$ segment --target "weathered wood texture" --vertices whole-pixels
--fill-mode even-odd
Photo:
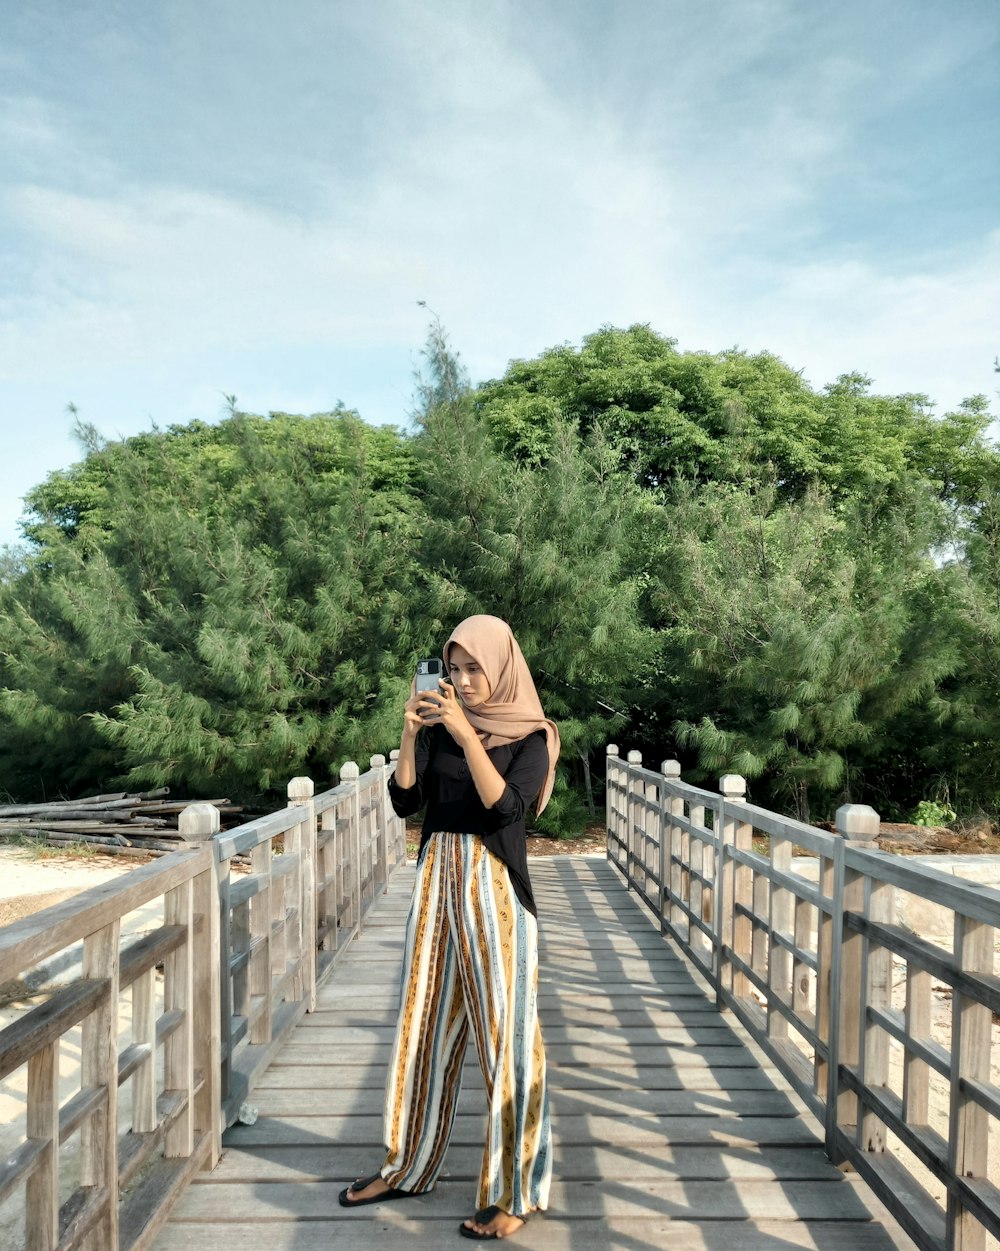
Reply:
[[[315,1011],[318,984],[350,945],[395,868],[405,860],[405,826],[385,801],[386,779],[392,767],[378,754],[363,775],[353,761],[342,766],[340,784],[317,795],[309,777],[294,778],[288,785],[288,806],[222,834],[205,827],[194,830],[197,838],[210,838],[218,863],[221,939],[219,976],[222,1119],[232,1125],[253,1088],[304,1013]],[[250,873],[234,871],[233,860],[250,857]],[[203,811],[200,819],[211,821],[211,812]]]
[[[0,983],[11,982],[43,960],[83,941],[82,975],[0,1031],[0,1081],[26,1068],[24,1142],[0,1167],[0,1199],[24,1198],[26,1245],[32,1251],[104,1251],[147,1247],[191,1175],[219,1160],[222,1133],[303,1012],[316,1010],[318,981],[344,953],[405,853],[405,827],[385,803],[386,760],[377,755],[363,776],[355,763],[345,767],[340,785],[315,796],[309,778],[292,780],[288,807],[220,835],[218,806],[192,803],[179,815],[180,834],[199,848],[176,853],[0,931]],[[78,1027],[81,1034],[81,1087],[61,1104],[57,1079],[59,1048]],[[121,918],[150,905],[149,933],[122,948]],[[62,1146],[79,1134],[81,1184],[68,1197]],[[118,1116],[118,1088],[131,1081],[131,1118]],[[249,851],[252,872],[233,875],[232,859]]]
[[[549,1213],[532,1219],[512,1245],[549,1251],[742,1249],[811,1248],[815,1251],[885,1251],[912,1246],[898,1230],[873,1219],[867,1189],[836,1170],[823,1153],[819,1128],[772,1065],[749,1045],[744,1029],[717,1009],[700,976],[630,899],[606,861],[560,856],[531,866],[541,920],[540,1006],[548,1058],[555,1142],[555,1177]],[[446,1171],[434,1193],[407,1201],[346,1211],[337,1204],[338,1189],[382,1162],[381,1101],[396,1009],[402,937],[412,872],[398,872],[355,943],[319,991],[317,1011],[302,1020],[256,1086],[256,1124],[234,1126],[225,1135],[223,1158],[213,1173],[195,1178],[155,1243],[156,1251],[228,1250],[263,1243],[277,1251],[398,1248],[431,1251],[458,1244],[457,1225],[472,1211],[484,1137],[485,1094],[471,1050]]]
[[[0,982],[11,980],[34,963],[83,940],[81,975],[0,1031],[0,1078],[27,1066],[23,1144],[0,1168],[0,1198],[23,1191],[25,1206],[25,1246],[31,1251],[73,1251],[77,1248],[141,1248],[154,1230],[164,1197],[184,1184],[193,1170],[214,1163],[219,1153],[217,994],[209,974],[218,967],[218,907],[213,854],[205,849],[173,856],[0,930]],[[79,1028],[80,1080],[76,1093],[60,1102],[58,1051]],[[149,934],[122,947],[121,919],[137,908],[150,908]],[[68,1180],[74,1170],[63,1168],[65,1143],[79,1135],[78,1186]],[[119,1125],[118,1090],[133,1081],[132,1123]],[[121,1030],[121,993],[131,994],[131,1039]],[[162,1004],[158,1007],[153,968],[163,960]],[[157,1086],[156,1059],[162,1045],[164,1082]]]
[[[872,808],[845,804],[837,813],[837,833],[828,833],[748,804],[744,778],[726,776],[716,795],[685,784],[674,760],[652,773],[632,751],[624,762],[614,747],[607,749],[608,857],[663,931],[674,937],[707,977],[721,1005],[730,1008],[823,1125],[829,1157],[857,1169],[924,1251],[981,1251],[1000,1245],[1000,1190],[993,1181],[1000,1142],[1000,1088],[991,1077],[991,1020],[1000,1010],[1000,981],[995,972],[995,928],[1000,922],[1000,893],[872,849],[880,821]],[[955,934],[950,945],[912,934],[893,923],[894,892],[899,890],[952,910]],[[949,991],[954,1007],[950,1033],[931,1034],[931,979]],[[948,1113],[932,1123],[928,1095],[932,1081],[945,1089]]]

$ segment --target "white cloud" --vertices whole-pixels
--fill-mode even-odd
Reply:
[[[17,242],[0,277],[0,377],[17,403],[0,409],[64,423],[62,404],[89,388],[110,412],[134,411],[133,397],[156,394],[162,420],[217,416],[223,386],[254,407],[326,408],[338,394],[364,411],[366,394],[402,411],[424,323],[419,298],[440,313],[476,379],[498,374],[510,356],[527,356],[605,325],[647,321],[688,348],[768,348],[819,385],[850,369],[869,372],[880,390],[922,390],[947,408],[972,391],[994,389],[997,237],[956,239],[952,255],[880,254],[859,231],[840,240],[832,193],[907,195],[900,171],[871,158],[872,119],[915,98],[907,75],[887,72],[887,53],[858,7],[836,22],[860,24],[868,42],[841,38],[812,6],[776,0],[730,6],[529,7],[523,4],[387,3],[377,7],[304,5],[288,58],[271,40],[286,19],[250,0],[240,8],[240,64],[227,62],[208,91],[203,73],[225,46],[226,27],[192,3],[187,28],[163,44],[178,61],[169,99],[184,113],[158,115],[157,47],[135,26],[127,50],[129,92],[151,76],[130,148],[114,90],[93,93],[76,111],[69,77],[58,99],[45,97],[45,52],[19,55],[0,140],[9,155],[0,184],[0,226]],[[964,71],[976,45],[952,27],[941,40],[899,32],[922,93]],[[337,384],[336,369],[353,355],[363,362],[351,388]],[[250,81],[267,84],[265,101],[242,94]],[[114,75],[117,53],[102,51],[101,74]],[[192,139],[190,165],[171,126]]]
[[[760,318],[754,337],[761,345],[781,344],[781,352],[792,364],[803,364],[814,386],[832,381],[839,372],[856,371],[869,374],[880,392],[926,392],[942,412],[976,392],[993,396],[996,389],[992,363],[999,347],[996,310],[1000,309],[1000,231],[994,232],[978,246],[933,267],[922,267],[903,273],[881,271],[871,262],[824,262],[788,269],[770,298],[754,300],[753,313]]]

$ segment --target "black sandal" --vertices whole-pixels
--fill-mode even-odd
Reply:
[[[338,1197],[341,1206],[350,1208],[414,1197],[421,1192],[406,1191],[406,1190],[391,1188],[377,1195],[362,1199],[351,1200],[349,1196],[355,1188],[362,1191],[373,1182],[381,1177],[381,1171],[365,1179],[359,1179],[341,1191]]]
[[[521,1229],[528,1220],[528,1215],[518,1215],[507,1213],[496,1205],[475,1212],[474,1220],[478,1224],[486,1225],[499,1214],[513,1215],[522,1222]],[[499,1235],[495,1233],[480,1233],[469,1227],[463,1222],[459,1227],[459,1233],[464,1237],[474,1240],[499,1240]],[[511,1234],[503,1235],[504,1239],[511,1237],[521,1230],[516,1230]]]

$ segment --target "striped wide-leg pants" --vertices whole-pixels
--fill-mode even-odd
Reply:
[[[484,1076],[489,1106],[487,1137],[478,1189],[477,1209],[495,1205],[514,1216],[547,1206],[552,1164],[544,1049],[537,1013],[537,922],[516,897],[505,864],[474,835],[442,832],[432,836],[421,859],[407,925],[400,1012],[386,1092],[385,1131],[387,1159],[380,1173],[391,1187],[415,1191],[431,1189],[441,1170],[456,1112],[467,1040],[471,1028]]]

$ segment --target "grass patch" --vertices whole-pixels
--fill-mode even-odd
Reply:
[[[26,850],[29,859],[40,861],[60,859],[91,860],[98,856],[100,849],[98,845],[82,842],[51,844],[46,842],[43,837],[37,837],[18,832],[0,832],[0,845],[13,847]]]

